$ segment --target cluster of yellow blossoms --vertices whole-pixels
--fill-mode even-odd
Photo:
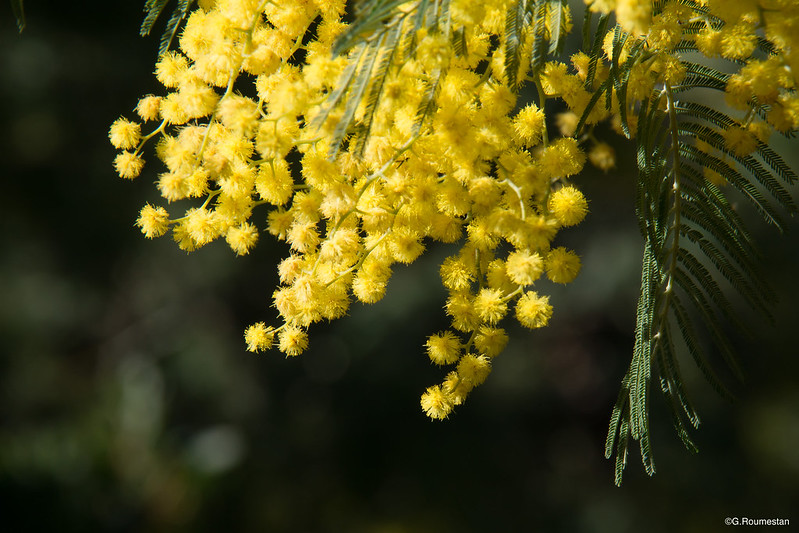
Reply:
[[[733,71],[725,84],[726,104],[742,114],[736,124],[719,124],[717,130],[722,137],[727,150],[739,157],[746,157],[758,149],[758,143],[767,143],[773,129],[785,133],[799,128],[799,97],[795,90],[799,82],[799,4],[794,0],[686,0],[666,2],[653,9],[659,3],[636,0],[586,0],[591,10],[604,13],[614,12],[620,25],[631,37],[625,42],[618,59],[622,64],[636,43],[643,42],[649,54],[641,54],[630,70],[627,100],[630,134],[635,135],[634,109],[636,105],[651,94],[656,85],[679,88],[687,74],[679,55],[692,50],[688,43],[708,58],[720,57],[730,61],[728,71]],[[606,36],[604,49],[607,61],[611,60],[614,35],[612,30]],[[725,159],[719,150],[701,141],[696,141],[700,150]],[[723,178],[711,169],[704,168],[706,177],[718,185],[724,184]],[[597,84],[607,78],[607,68],[597,70]],[[618,111],[618,102],[614,100],[614,110]]]
[[[578,119],[591,99],[588,56],[580,52],[571,57],[573,69],[554,61],[533,73],[528,66],[534,39],[527,38],[517,79],[532,82],[539,94],[538,104],[521,105],[506,78],[505,17],[512,0],[451,0],[448,28],[461,28],[464,46],[460,50],[441,26],[423,27],[414,34],[415,47],[401,46],[392,57],[364,148],[330,146],[343,111],[335,108],[319,126],[314,123],[356,54],[333,56],[334,41],[347,29],[344,0],[219,0],[202,2],[188,19],[177,50],[161,56],[154,72],[168,94],[141,98],[135,110],[141,120],[159,124],[144,136],[140,123],[121,118],[110,127],[111,144],[122,150],[114,162],[119,176],[131,179],[142,173],[144,144],[155,139],[157,156],[166,166],[156,184],[165,201],[182,205],[182,216],[173,216],[162,206],[145,205],[136,223],[149,239],[171,233],[180,248],[189,252],[222,237],[236,254],[245,255],[257,242],[263,222],[270,234],[288,243],[292,253],[278,265],[281,284],[272,299],[284,322],[277,326],[254,323],[244,333],[248,349],[257,352],[273,346],[292,357],[307,349],[309,325],[345,315],[353,298],[368,304],[382,299],[394,264],[414,262],[430,241],[463,242],[459,253],[444,260],[439,273],[449,293],[445,306],[453,328],[430,336],[425,346],[432,363],[450,367],[442,383],[426,389],[420,404],[429,417],[442,420],[489,374],[493,360],[509,340],[500,322],[511,312],[527,328],[545,327],[553,313],[548,298],[533,287],[544,276],[557,283],[572,282],[581,267],[576,253],[551,244],[559,229],[579,223],[588,212],[585,197],[565,180],[580,172],[587,158],[604,171],[615,166],[613,149],[589,135],[574,139]],[[685,73],[673,52],[686,24],[701,16],[699,10],[671,1],[653,19],[650,2],[595,0],[591,9],[616,11],[619,21],[657,52],[650,61],[633,66],[627,105],[647,97],[656,83],[678,83]],[[760,89],[759,77],[781,75],[787,88],[793,30],[785,25],[770,24],[780,59],[746,65],[754,73],[734,82],[772,106],[768,119],[778,127],[793,127],[799,118],[796,102]],[[741,58],[740,29],[726,18],[739,15],[728,10],[717,14],[729,24],[710,24],[696,38],[698,47]],[[561,98],[571,109],[556,119],[562,137],[550,140],[543,110],[546,98]],[[611,117],[619,130],[618,101],[609,110],[598,104],[588,116],[589,126]],[[438,83],[434,107],[419,125],[419,109],[431,84]],[[754,1],[755,9],[742,12],[747,29],[770,16]],[[608,66],[596,67],[595,88],[608,76]],[[364,120],[364,105],[355,112],[355,125]],[[709,7],[714,14],[726,2],[713,0]],[[775,10],[796,8],[774,0]],[[411,1],[399,9],[412,10],[418,2]],[[605,43],[611,58],[612,31]],[[398,24],[414,24],[411,16]]]

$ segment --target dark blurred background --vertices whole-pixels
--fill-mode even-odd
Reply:
[[[444,375],[423,356],[425,336],[446,326],[437,264],[455,248],[434,246],[414,266],[397,268],[386,298],[375,306],[355,305],[347,318],[311,329],[311,349],[299,358],[285,360],[278,352],[256,355],[245,352],[242,334],[245,325],[274,317],[270,304],[277,262],[287,250],[265,236],[252,255],[238,259],[221,242],[187,256],[167,238],[147,242],[133,225],[140,206],[158,196],[153,183],[160,165],[154,156],[137,182],[116,178],[107,128],[121,113],[130,117],[139,96],[159,90],[151,74],[159,39],[138,37],[142,2],[47,2],[27,1],[28,28],[19,36],[7,4],[0,8],[0,174],[0,531],[219,531],[392,533],[722,531],[725,516],[782,517],[799,524],[799,362],[795,340],[799,227],[795,221],[783,236],[755,221],[753,229],[763,248],[768,277],[781,296],[775,328],[752,318],[760,338],[738,341],[747,378],[734,404],[719,399],[686,359],[683,368],[704,423],[695,435],[701,453],[692,456],[679,443],[656,387],[652,394],[653,445],[659,473],[648,479],[634,447],[622,488],[613,486],[613,464],[602,457],[607,421],[631,353],[641,245],[633,212],[634,168],[629,146],[610,136],[622,154],[616,172],[583,174],[577,182],[591,200],[591,214],[584,225],[563,232],[558,241],[583,255],[583,272],[572,286],[544,286],[556,310],[550,327],[532,333],[515,328],[489,379],[447,422],[430,422],[419,409],[419,394]]]

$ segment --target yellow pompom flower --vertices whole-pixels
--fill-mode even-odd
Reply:
[[[570,137],[574,135],[580,118],[577,114],[571,111],[556,114],[556,125],[560,133],[565,137]]]
[[[291,197],[294,191],[294,183],[286,162],[281,160],[261,165],[256,175],[254,185],[257,192],[263,200],[277,206],[284,205]]]
[[[607,14],[613,11],[616,7],[616,0],[585,0],[585,4],[589,6],[590,11],[594,12],[598,12],[602,13]]]
[[[270,349],[273,343],[274,335],[274,329],[271,327],[267,327],[263,322],[259,322],[248,327],[245,331],[245,341],[247,345],[247,350],[251,352],[258,352]]]
[[[217,107],[217,114],[223,125],[232,131],[250,138],[254,132],[259,117],[259,113],[257,105],[252,99],[237,95],[229,95],[221,101]]]
[[[574,252],[570,251],[563,247],[558,247],[549,252],[546,259],[546,272],[550,280],[556,283],[566,284],[574,280],[579,272],[581,267],[581,263],[579,258]]]
[[[221,230],[218,218],[215,213],[204,208],[192,208],[187,211],[183,224],[186,230],[189,235],[197,245],[201,246],[210,242],[217,238],[220,234]]]
[[[512,252],[509,254],[505,264],[505,269],[510,280],[519,285],[530,285],[540,277],[543,271],[544,261],[538,253],[530,253],[524,250]]]
[[[312,222],[293,223],[287,233],[287,240],[291,246],[292,250],[302,253],[307,253],[316,249],[320,242],[319,234],[316,228],[316,223]]]
[[[361,242],[359,234],[356,230],[348,228],[340,228],[327,236],[322,242],[319,251],[319,258],[324,262],[330,265],[336,265],[340,268],[349,267],[356,264],[360,258]],[[335,273],[331,280],[336,278]]]
[[[482,250],[489,250],[493,249],[497,246],[498,242],[497,236],[494,234],[484,218],[476,218],[469,223],[466,228],[470,243],[473,244],[475,248]]]
[[[661,53],[652,67],[653,72],[658,72],[659,76],[658,81],[664,81],[672,85],[676,85],[682,82],[685,78],[687,74],[687,70],[678,57],[667,53]]]
[[[572,226],[581,222],[587,213],[587,201],[581,192],[573,186],[566,186],[551,194],[548,205],[550,211],[555,218],[564,226]]]
[[[202,168],[196,168],[189,173],[185,178],[184,183],[187,195],[190,197],[200,197],[204,195],[208,192],[208,187],[209,175],[208,171]]]
[[[535,291],[529,291],[520,297],[516,305],[516,317],[522,326],[532,329],[538,328],[546,326],[552,315],[552,307],[549,303],[549,298],[546,296],[539,296]]]
[[[432,335],[428,338],[426,344],[428,355],[431,361],[438,365],[445,365],[457,362],[460,356],[461,343],[459,338],[449,330],[441,333]]]
[[[233,226],[228,229],[225,237],[226,241],[233,251],[239,256],[248,254],[250,250],[255,244],[258,238],[258,232],[255,226],[249,223],[244,223],[238,226]]]
[[[493,358],[503,351],[508,342],[509,338],[504,329],[481,326],[478,330],[474,340],[474,345],[479,353],[488,357]]]
[[[772,107],[767,114],[767,122],[771,125],[779,132],[786,133],[794,128],[793,121],[785,107],[779,104]]]
[[[471,386],[462,380],[456,371],[451,371],[446,376],[441,386],[442,389],[447,396],[455,406],[462,404],[465,400],[472,388]]]
[[[585,81],[587,78],[589,67],[591,61],[590,57],[586,54],[581,51],[571,55],[570,60],[573,66],[577,71],[577,75],[581,80]],[[597,64],[595,68],[598,66]]]
[[[413,231],[406,228],[400,228],[392,233],[388,240],[393,258],[400,263],[409,264],[416,260],[424,251],[424,244],[420,242],[418,235]]]
[[[213,112],[219,98],[218,94],[208,85],[200,81],[193,81],[191,82],[183,83],[176,95],[177,103],[185,115],[188,119],[199,118],[209,115]]]
[[[719,55],[721,52],[721,40],[722,36],[721,32],[710,29],[704,29],[697,34],[695,38],[695,42],[699,51],[708,57],[713,57]]]
[[[536,105],[531,103],[524,107],[514,118],[512,123],[521,145],[529,147],[537,145],[541,140],[543,132],[545,128],[545,117],[543,111],[539,109]]]
[[[588,158],[592,165],[606,173],[609,170],[615,168],[616,158],[615,150],[608,144],[604,142],[595,143],[588,154]]]
[[[489,263],[485,273],[485,280],[487,283],[489,288],[496,289],[507,295],[517,289],[518,284],[513,282],[508,275],[506,269],[506,262],[500,259],[495,259]]]
[[[675,18],[662,15],[658,15],[655,19],[649,31],[647,38],[648,43],[652,49],[663,50],[671,50],[679,42],[682,35],[682,29],[679,23]]]
[[[765,61],[751,60],[740,70],[740,76],[746,80],[747,84],[751,89],[752,94],[757,97],[758,103],[763,104],[770,104],[776,101],[779,96],[781,86],[791,86],[790,80],[784,79],[786,72],[785,67],[778,58],[773,57]]]
[[[757,36],[755,32],[755,28],[753,24],[744,22],[733,25],[725,25],[720,31],[720,52],[722,56],[728,59],[745,59],[749,58],[757,47]]]
[[[560,62],[550,61],[545,64],[541,73],[541,82],[543,90],[547,96],[553,96],[563,93],[565,88],[569,87],[569,78],[568,69],[566,65]]]
[[[306,264],[303,256],[291,254],[286,258],[282,260],[278,266],[278,271],[280,282],[284,284],[292,284],[302,272]]]
[[[636,36],[646,34],[649,30],[652,18],[652,3],[649,1],[633,0],[617,0],[616,13],[618,22],[624,30]]]
[[[139,226],[143,234],[150,239],[164,235],[168,229],[169,225],[169,216],[167,211],[162,207],[155,207],[147,203],[141,210],[135,225]]]
[[[476,387],[483,383],[491,371],[491,363],[489,358],[485,356],[477,356],[473,354],[467,354],[461,358],[457,366],[457,373],[461,380],[471,387]]]
[[[157,96],[149,95],[140,99],[137,104],[136,109],[137,114],[145,121],[150,121],[157,120],[160,115],[160,107],[161,97]]]
[[[443,32],[435,32],[423,37],[419,43],[417,49],[416,54],[425,69],[429,73],[437,69],[446,68],[450,61],[451,56],[455,54],[451,42]]]
[[[728,80],[725,89],[725,101],[729,106],[739,110],[749,110],[749,102],[753,95],[750,85],[740,74],[733,74]]]
[[[479,325],[479,319],[475,311],[473,299],[467,290],[451,293],[445,304],[445,309],[448,315],[452,316],[452,324],[455,329],[465,332],[472,331]]]
[[[474,280],[474,270],[460,258],[456,256],[446,258],[443,262],[440,268],[440,273],[443,284],[447,289],[456,291],[468,289]]]
[[[278,346],[279,350],[289,356],[296,356],[302,353],[308,346],[308,337],[306,331],[299,327],[294,325],[286,325],[278,334]]]
[[[136,148],[141,136],[141,125],[123,118],[118,118],[111,126],[109,132],[109,140],[114,147],[119,149],[126,150]]]
[[[585,155],[580,149],[576,140],[572,138],[560,138],[551,143],[540,155],[538,162],[543,173],[550,177],[561,177],[575,175],[581,171],[585,162]]]
[[[355,297],[360,301],[364,303],[374,303],[383,298],[386,290],[387,283],[392,273],[391,267],[388,263],[374,259],[374,255],[370,255],[364,262],[357,274],[354,278],[352,286],[352,291]]]
[[[156,78],[166,87],[170,88],[177,87],[183,79],[188,71],[188,62],[187,58],[178,52],[173,51],[169,51],[162,55],[156,64],[155,71]]]
[[[742,157],[749,155],[757,148],[757,139],[748,131],[738,126],[727,128],[722,134],[726,146],[735,154]]]
[[[490,324],[495,324],[501,320],[507,312],[507,305],[500,290],[488,288],[482,288],[474,299],[474,309],[478,316],[481,320]]]
[[[381,300],[385,294],[387,284],[384,280],[371,277],[361,272],[353,279],[352,290],[353,294],[360,302],[371,304]]]
[[[187,122],[189,118],[186,112],[183,108],[177,92],[173,92],[160,100],[159,114],[168,124],[177,125],[183,124]]]
[[[428,417],[438,420],[443,420],[450,414],[454,406],[453,398],[445,392],[441,386],[437,385],[428,388],[421,398],[421,407]]]
[[[114,161],[115,168],[119,176],[126,179],[133,179],[139,175],[144,165],[144,160],[138,155],[132,152],[124,151],[117,155]]]

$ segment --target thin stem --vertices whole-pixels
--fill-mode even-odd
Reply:
[[[544,91],[539,75],[536,75],[535,79],[533,80],[537,90],[539,103],[539,108],[543,113],[545,106],[545,104],[547,97]],[[548,145],[548,132],[545,124],[542,133],[542,143],[545,150]]]
[[[673,295],[673,281],[676,270],[680,248],[681,202],[680,167],[678,121],[673,94],[671,86],[667,83],[664,90],[667,100],[667,108],[669,119],[669,127],[671,135],[673,161],[672,166],[672,185],[673,205],[670,211],[674,218],[670,230],[672,241],[669,251],[670,260],[665,276],[663,291],[664,300],[658,311],[658,331],[651,337],[655,341],[653,352],[657,349],[664,336],[664,332],[667,325],[667,317],[670,307],[670,301]]]
[[[158,127],[150,133],[146,135],[141,138],[137,147],[134,154],[140,154],[146,142],[153,137],[158,134],[164,131],[166,124],[166,120],[162,120],[162,121]]]
[[[520,218],[522,221],[526,220],[526,211],[524,202],[523,197],[521,192],[521,188],[516,185],[507,177],[502,181],[498,183],[505,184],[514,191],[517,196],[519,200],[520,210]]]

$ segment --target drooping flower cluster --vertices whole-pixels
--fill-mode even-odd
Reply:
[[[318,128],[312,125],[352,57],[332,55],[333,42],[345,29],[343,0],[299,0],[276,3],[252,0],[220,0],[192,13],[180,38],[180,50],[163,55],[156,64],[156,75],[168,94],[141,98],[136,110],[142,122],[161,121],[150,134],[142,135],[140,123],[121,118],[111,126],[110,141],[122,151],[114,163],[121,178],[134,178],[142,172],[144,143],[157,139],[156,153],[166,166],[156,184],[166,203],[188,205],[181,215],[173,215],[163,206],[145,205],[136,222],[148,239],[170,233],[180,247],[188,252],[223,237],[235,253],[243,256],[256,244],[264,220],[268,233],[290,244],[291,254],[278,265],[281,284],[272,297],[284,323],[273,327],[258,322],[245,330],[247,349],[258,352],[274,346],[291,357],[307,349],[309,325],[345,315],[352,299],[371,304],[382,299],[395,263],[412,263],[431,241],[463,242],[459,253],[441,264],[441,277],[449,293],[445,306],[453,329],[432,335],[425,344],[432,363],[451,367],[442,384],[431,387],[422,396],[422,408],[431,418],[443,419],[490,373],[492,360],[509,340],[500,323],[510,313],[528,329],[545,326],[553,313],[548,298],[533,287],[543,275],[560,284],[573,281],[581,265],[576,253],[550,246],[559,228],[580,223],[588,208],[582,193],[562,181],[580,171],[586,158],[575,138],[548,139],[542,101],[517,108],[516,95],[504,80],[504,47],[493,44],[503,33],[508,0],[454,0],[451,7],[452,25],[462,29],[466,52],[456,50],[452,39],[437,29],[423,28],[416,33],[414,50],[399,47],[384,83],[368,139],[361,153],[345,145],[330,159],[331,141],[342,113],[334,111]],[[587,92],[554,64],[537,81],[551,94],[586,102]],[[418,111],[433,77],[438,85],[434,110],[419,124]]]
[[[604,62],[579,51],[570,57],[570,65],[554,60],[530,70],[536,39],[524,34],[518,51],[509,50],[512,26],[506,22],[512,0],[453,0],[438,24],[419,24],[429,4],[410,0],[385,24],[402,38],[371,58],[371,64],[387,64],[386,75],[377,78],[361,75],[369,59],[366,45],[335,56],[332,48],[346,31],[344,0],[207,0],[189,16],[177,50],[164,54],[154,70],[167,94],[144,96],[136,107],[140,122],[121,118],[111,126],[110,141],[121,150],[114,163],[119,176],[132,180],[142,172],[145,143],[153,139],[157,156],[166,166],[155,184],[170,207],[144,205],[136,223],[149,239],[170,233],[180,248],[189,252],[222,237],[238,256],[249,253],[263,230],[288,243],[292,252],[278,266],[281,283],[272,298],[284,322],[272,327],[260,322],[245,330],[247,349],[257,352],[274,346],[291,357],[307,349],[309,325],[345,315],[352,300],[373,304],[383,297],[395,263],[412,263],[432,241],[463,244],[459,253],[444,260],[439,272],[449,294],[444,307],[453,327],[430,336],[425,346],[431,362],[451,368],[442,382],[423,393],[422,407],[431,418],[442,419],[490,374],[492,361],[509,341],[501,322],[511,313],[525,328],[545,327],[553,313],[549,300],[534,287],[543,276],[556,283],[572,282],[581,268],[577,254],[551,244],[560,228],[578,224],[587,213],[586,199],[567,179],[580,172],[586,160],[606,172],[616,166],[614,149],[593,137],[592,126],[609,119],[617,133],[636,135],[636,112],[657,88],[676,92],[689,74],[680,54],[695,51],[740,63],[726,82],[727,104],[746,113],[736,124],[717,124],[725,151],[743,158],[765,143],[773,129],[785,132],[799,127],[799,99],[797,95],[799,8],[793,0],[711,0],[654,2],[638,0],[585,0],[592,11],[615,14],[623,33],[611,29],[604,38]],[[625,95],[612,83],[608,105],[592,105],[592,96],[622,64],[625,70]],[[560,98],[569,108],[554,121],[562,137],[550,140],[544,109],[547,98]],[[538,90],[537,104],[517,101],[516,81]],[[554,32],[554,4],[546,4],[544,33]],[[560,32],[571,27],[569,9],[562,5]],[[697,140],[697,149],[719,156],[719,148]],[[514,52],[519,57],[515,83],[508,79]],[[706,178],[718,183],[724,178],[705,167]],[[159,124],[146,134],[141,131],[146,121]],[[768,52],[752,58],[758,47]]]

